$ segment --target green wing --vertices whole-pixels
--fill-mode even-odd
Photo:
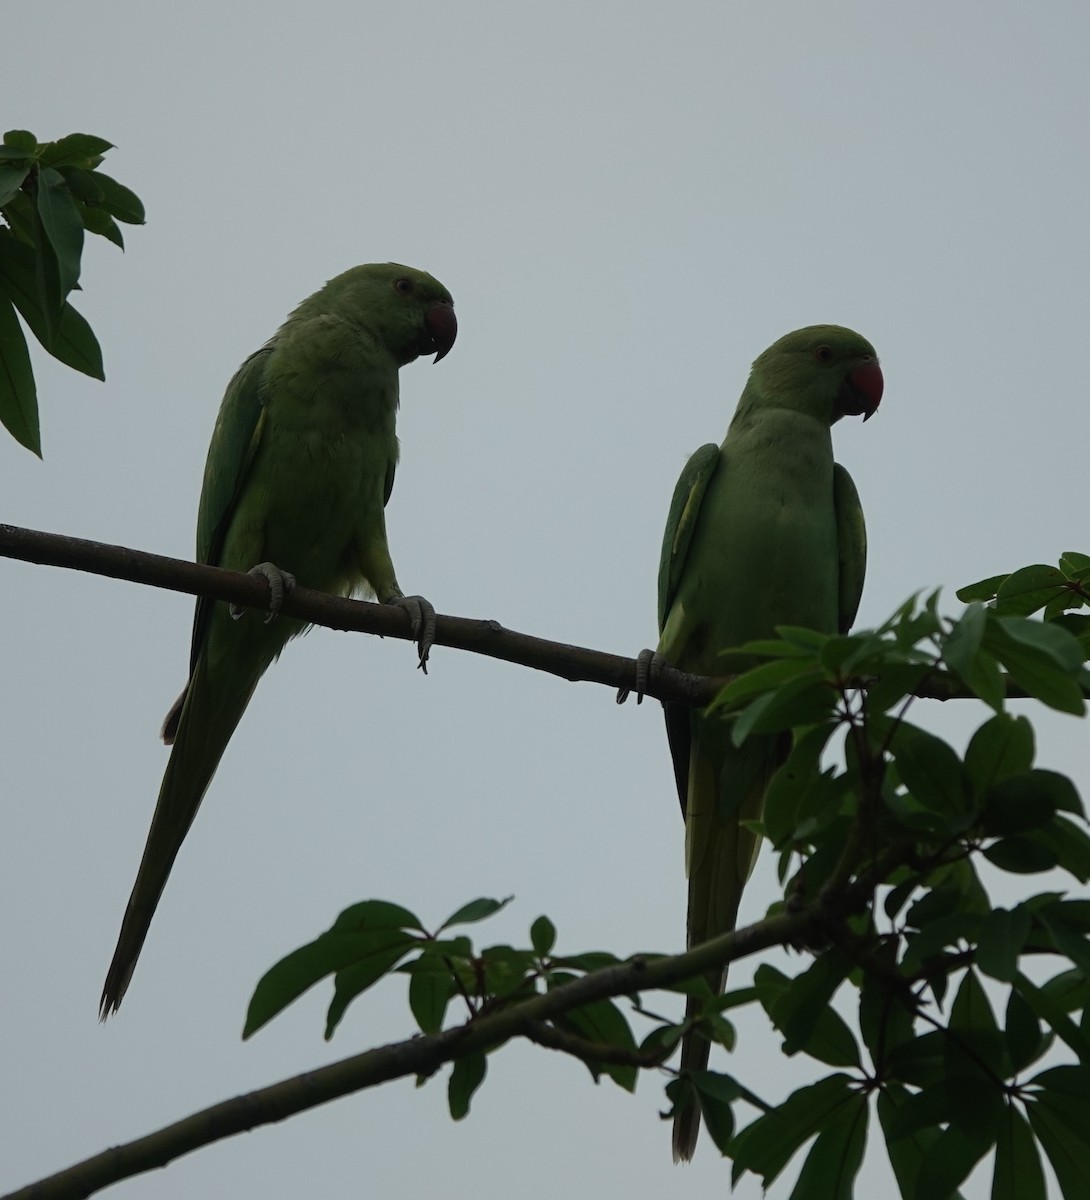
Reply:
[[[675,487],[663,540],[658,579],[658,620],[660,635],[664,630],[683,574],[697,520],[707,488],[721,462],[720,446],[710,443],[701,447],[690,457]],[[687,803],[691,733],[690,710],[684,705],[664,704],[664,715],[680,804],[684,816]]]
[[[688,461],[675,487],[663,540],[658,577],[658,626],[661,634],[681,578],[697,518],[706,489],[720,462],[720,446],[709,442],[695,451]]]
[[[219,566],[224,541],[257,451],[264,425],[266,368],[274,348],[267,346],[246,358],[228,385],[209,448],[198,515],[196,542],[197,562]],[[195,668],[214,602],[198,597],[194,618],[190,665],[191,671]]]
[[[833,483],[839,558],[839,632],[847,633],[854,622],[860,602],[864,582],[867,548],[864,515],[856,488],[847,470],[838,464],[834,464]]]

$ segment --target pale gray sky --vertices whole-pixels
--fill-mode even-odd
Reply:
[[[878,419],[838,425],[835,446],[864,498],[872,550],[860,621],[878,623],[915,588],[961,583],[1090,544],[1085,517],[1088,123],[1090,11],[1084,3],[575,3],[147,3],[41,0],[6,12],[3,120],[47,139],[82,130],[117,142],[104,167],[144,198],[149,218],[122,256],[97,238],[86,253],[80,306],[105,347],[107,384],[88,382],[38,355],[45,463],[0,438],[4,521],[189,557],[205,450],[226,380],[299,300],[350,264],[392,259],[430,270],[454,293],[462,332],[449,359],[402,373],[401,468],[387,518],[399,579],[445,611],[625,654],[652,643],[658,547],[674,479],[695,446],[721,437],[754,356],[787,330],[817,321],[853,325],[878,347],[888,386]],[[320,987],[245,1045],[238,1038],[251,986],[274,960],[324,928],[344,905],[373,895],[402,902],[434,922],[479,893],[518,897],[481,935],[487,942],[520,939],[541,911],[556,920],[562,949],[675,950],[684,940],[682,831],[658,706],[616,708],[611,693],[439,648],[425,680],[407,645],[319,630],[292,646],[260,686],[175,868],[121,1015],[100,1029],[96,1004],[166,761],[157,726],[185,678],[191,602],[175,594],[1,560],[4,776],[0,1029],[0,1190],[18,1185],[222,1099],[413,1030],[396,983],[357,1003],[329,1046],[320,1038],[330,987]],[[468,1120],[451,1124],[443,1082],[394,1084],[191,1156],[109,1193],[148,1200],[217,1195],[554,1196],[702,1197],[726,1194],[730,1171],[705,1138],[692,1167],[672,1168],[659,1081],[645,1077],[634,1099],[556,1054],[516,1047],[496,1055]],[[746,1027],[731,1068],[776,1099],[809,1075],[779,1060],[776,1038],[759,1019]],[[1039,761],[1087,780],[1085,729],[1060,716],[1041,723]],[[921,707],[932,727],[961,742],[980,715],[957,705]],[[759,916],[774,894],[771,864],[761,861],[742,915]],[[881,1154],[867,1161],[865,1195],[891,1194]]]

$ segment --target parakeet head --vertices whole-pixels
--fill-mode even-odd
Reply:
[[[883,393],[884,381],[875,350],[867,340],[850,329],[833,325],[815,325],[794,331],[779,339],[755,360],[751,378],[762,400],[794,408],[828,420],[830,425],[844,416],[862,416],[868,420],[877,410]]]
[[[449,352],[456,338],[457,324],[451,295],[441,283],[425,272],[396,263],[358,265],[332,279],[305,304],[313,304],[357,323],[377,337],[402,367],[420,355],[435,353],[435,363]]]

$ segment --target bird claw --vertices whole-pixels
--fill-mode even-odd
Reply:
[[[296,579],[293,575],[278,568],[274,563],[263,562],[248,570],[247,575],[264,579],[268,584],[270,593],[269,609],[264,618],[264,623],[268,624],[279,615],[284,600],[296,586]],[[246,608],[231,602],[229,612],[232,619],[238,620],[245,614]]]
[[[664,658],[659,652],[646,649],[639,651],[636,660],[636,685],[634,689],[622,688],[617,690],[616,703],[623,704],[627,699],[631,691],[635,691],[637,699],[637,704],[641,704],[645,693],[649,687],[656,684],[666,663]]]
[[[436,636],[436,613],[431,603],[423,597],[418,595],[409,596],[395,595],[386,600],[386,604],[403,608],[407,611],[413,637],[418,649],[418,666],[427,675],[427,661]]]

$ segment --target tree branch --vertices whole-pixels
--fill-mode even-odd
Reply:
[[[76,570],[228,602],[264,611],[270,606],[267,582],[249,575],[118,546],[0,524],[0,556],[41,564]],[[567,680],[593,682],[616,688],[636,688],[636,660],[507,630],[497,621],[440,615],[437,620],[435,644],[469,651],[552,674]],[[407,640],[413,639],[406,611],[391,606],[336,597],[299,586],[283,599],[282,613],[321,626]],[[709,703],[725,682],[664,667],[646,693],[664,701],[699,706]]]
[[[815,911],[783,913],[716,938],[682,954],[657,958],[638,957],[581,977],[538,996],[433,1036],[417,1037],[380,1047],[212,1106],[136,1140],[110,1148],[67,1169],[8,1194],[0,1200],[81,1200],[111,1184],[163,1166],[190,1152],[239,1133],[273,1123],[341,1097],[407,1075],[431,1076],[447,1062],[496,1048],[515,1037],[538,1033],[540,1024],[595,1001],[679,983],[775,945],[794,942],[824,917]],[[597,1053],[598,1062],[606,1060],[610,1051],[604,1046]]]
[[[268,583],[250,575],[104,543],[0,524],[0,557],[71,569],[232,603],[263,611],[269,610]],[[637,660],[508,630],[495,620],[439,615],[434,644],[464,650],[549,673],[569,681],[583,681],[634,691],[637,683]],[[288,616],[331,629],[413,640],[406,611],[391,606],[345,599],[299,586],[284,598],[281,611]],[[664,664],[647,686],[645,694],[661,701],[697,707],[708,705],[729,679],[687,674]],[[939,672],[916,695],[941,700],[974,698],[953,676]],[[1004,676],[1007,697],[1025,698],[1028,694]]]

